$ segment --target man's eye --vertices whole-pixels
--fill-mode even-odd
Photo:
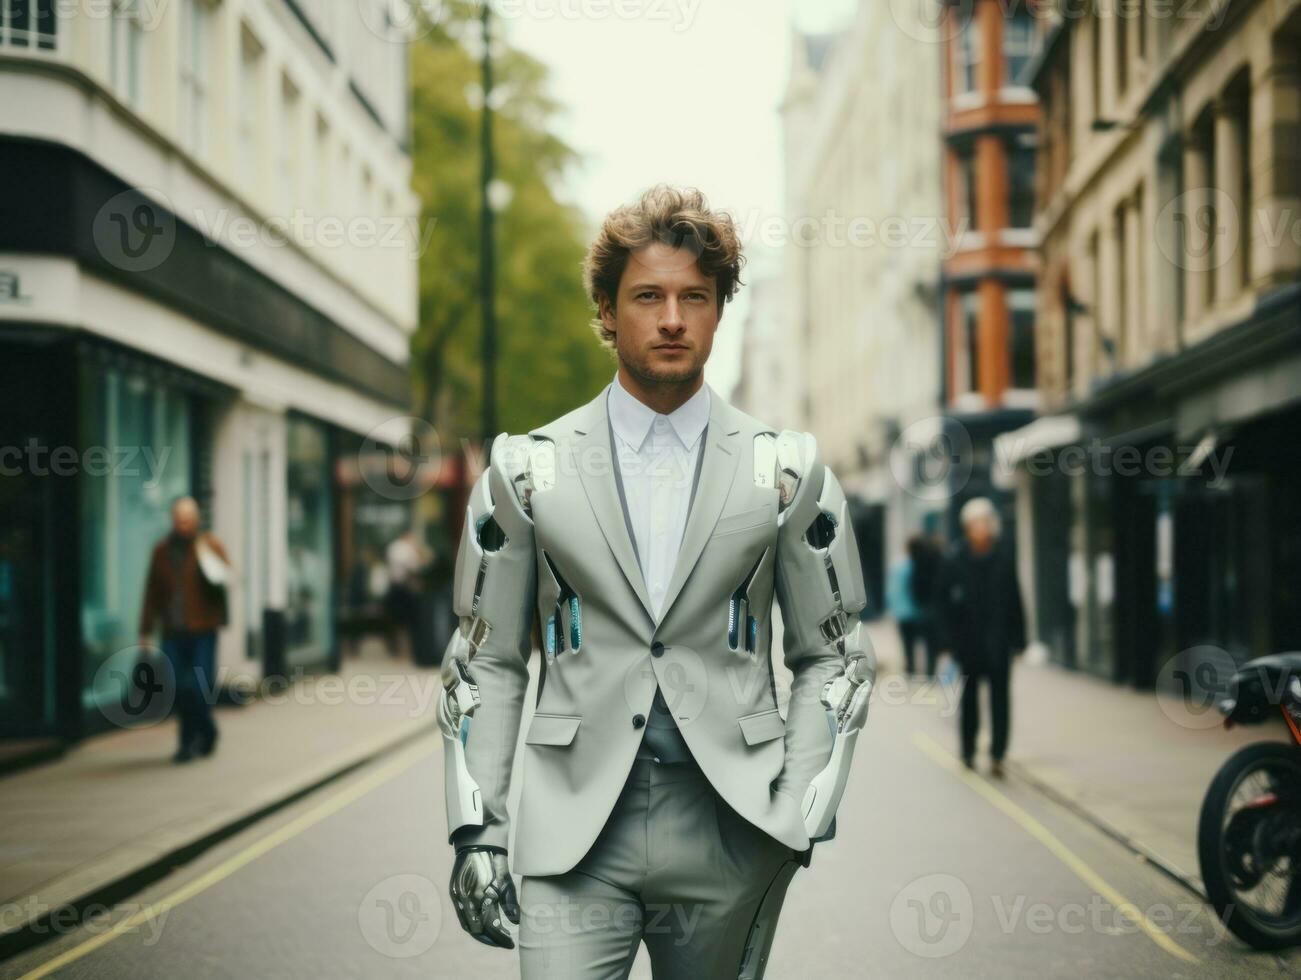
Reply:
[[[638,294],[637,298],[641,299],[644,298],[655,298],[656,294],[652,291],[644,291]]]

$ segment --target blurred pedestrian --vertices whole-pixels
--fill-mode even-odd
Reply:
[[[388,586],[385,605],[390,624],[387,638],[390,655],[396,656],[398,652],[396,637],[398,632],[406,634],[409,645],[413,643],[418,615],[421,578],[433,559],[432,552],[423,544],[415,528],[410,528],[387,545],[385,557],[388,576]]]
[[[988,684],[992,725],[991,774],[1001,778],[1010,725],[1010,675],[1012,658],[1025,647],[1024,613],[1014,559],[1003,543],[997,511],[988,499],[981,497],[967,502],[959,513],[963,536],[943,562],[935,591],[941,647],[950,651],[963,675],[964,685],[960,705],[960,733],[963,764],[972,769],[980,724],[979,691],[982,680]]]
[[[201,511],[193,496],[176,499],[171,510],[172,530],[154,546],[149,564],[139,624],[140,646],[152,650],[155,628],[162,627],[162,649],[171,666],[175,685],[175,705],[179,723],[179,745],[173,761],[188,762],[196,755],[208,756],[214,751],[218,735],[213,713],[215,697],[215,652],[217,631],[227,620],[226,587],[230,572],[226,550],[214,535],[200,531]]]
[[[915,583],[920,568],[926,559],[918,557],[926,545],[921,535],[913,535],[908,539],[905,551],[890,568],[886,592],[886,605],[899,630],[904,655],[905,671],[909,676],[916,673],[916,648],[920,644],[927,662],[928,673],[933,673],[925,607],[917,601]]]

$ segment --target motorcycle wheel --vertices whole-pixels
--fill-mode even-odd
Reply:
[[[1256,868],[1251,889],[1241,889],[1243,862],[1259,855],[1242,853],[1244,818],[1250,804],[1231,810],[1239,793],[1251,777],[1264,778],[1267,792],[1294,797],[1301,782],[1301,750],[1282,742],[1264,742],[1245,746],[1226,761],[1211,783],[1201,809],[1198,831],[1199,860],[1208,899],[1229,930],[1256,949],[1271,950],[1301,944],[1301,870],[1298,866],[1296,841],[1301,838],[1301,817],[1294,802],[1277,802],[1277,806],[1292,807],[1273,818],[1291,822],[1292,854],[1274,855],[1269,868]],[[1247,893],[1260,887],[1262,880],[1273,876],[1282,887],[1281,909],[1259,909]],[[1234,834],[1225,834],[1232,823]]]

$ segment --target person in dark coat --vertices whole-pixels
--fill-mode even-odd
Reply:
[[[964,677],[960,708],[961,755],[967,768],[973,768],[977,733],[980,726],[979,690],[982,680],[988,684],[992,720],[991,775],[1003,776],[1002,762],[1007,746],[1010,724],[1009,688],[1012,658],[1024,649],[1026,642],[1023,606],[1014,558],[1001,539],[997,512],[988,498],[974,498],[959,512],[964,536],[944,559],[934,588],[940,646],[951,653]]]

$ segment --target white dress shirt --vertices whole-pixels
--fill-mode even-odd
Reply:
[[[668,415],[661,414],[637,399],[620,384],[617,372],[608,394],[610,420],[617,444],[616,454],[643,577],[658,619],[678,554],[687,519],[695,470],[710,412],[709,389],[703,384],[689,399]]]

